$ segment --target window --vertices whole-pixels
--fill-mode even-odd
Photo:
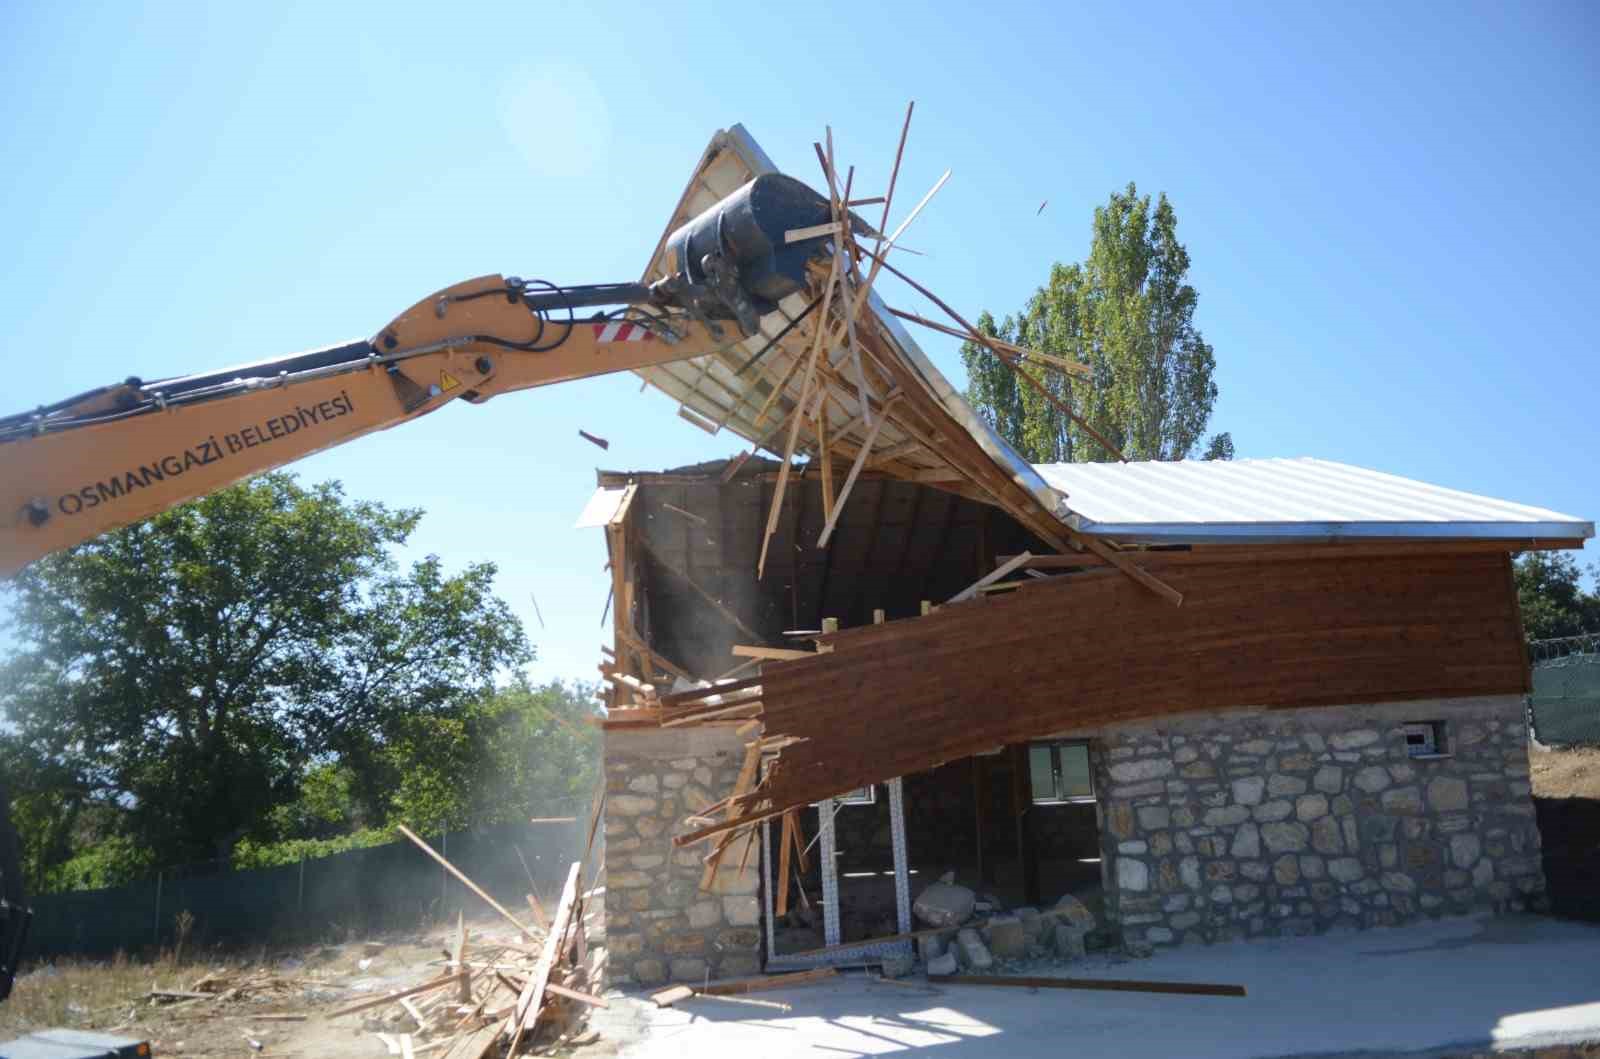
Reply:
[[[1445,722],[1441,721],[1405,722],[1403,729],[1408,758],[1427,758],[1449,756],[1446,738]]]
[[[1061,804],[1093,800],[1094,794],[1090,769],[1088,744],[1081,742],[1032,743],[1029,747],[1029,769],[1033,805]]]
[[[839,796],[836,800],[842,805],[875,805],[877,785],[870,785],[865,787],[856,789]]]

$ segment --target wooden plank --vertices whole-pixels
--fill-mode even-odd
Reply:
[[[689,689],[661,696],[660,703],[666,707],[674,707],[689,704],[701,699],[718,695],[727,695],[760,686],[763,679],[759,676],[709,685],[705,687]]]
[[[822,309],[814,327],[814,339],[795,412],[784,451],[778,479],[769,511],[757,566],[757,581],[762,578],[771,537],[775,531],[790,471],[802,416],[800,410],[809,398],[816,373],[816,366],[824,347],[824,337],[828,329],[827,321],[835,284],[839,279],[839,254],[834,254],[825,284]]]
[[[404,825],[396,825],[399,832],[409,839],[476,895],[488,904],[504,918],[515,926],[521,934],[531,939],[534,937],[532,930],[523,924],[503,906],[435,850],[421,838]]]
[[[464,971],[439,977],[410,988],[387,993],[380,997],[372,998],[331,1012],[325,1017],[335,1018],[395,1003],[401,999],[432,991],[450,985],[464,976],[470,977],[469,973]]]
[[[676,1002],[694,996],[694,989],[685,985],[677,985],[650,995],[651,999],[659,1008],[670,1007]]]
[[[994,584],[1020,567],[1026,565],[1033,557],[1031,552],[1026,551],[1001,564],[988,574],[950,598],[946,603],[954,603],[973,598],[981,589]]]
[[[785,235],[785,243],[788,244],[829,235],[837,235],[844,230],[842,224],[836,221],[796,229],[786,230]]]
[[[836,977],[838,972],[832,966],[804,971],[768,976],[763,976],[713,983],[695,987],[695,993],[713,996],[741,995],[753,992],[774,990],[815,983]]]
[[[661,722],[661,728],[678,727],[700,723],[712,720],[723,719],[737,715],[743,720],[756,715],[748,712],[753,709],[758,715],[763,705],[758,701],[751,701],[709,711],[697,712],[688,716],[677,717]]]
[[[555,982],[547,982],[545,988],[546,992],[579,1002],[591,1007],[608,1008],[610,1004],[604,998],[572,988]]]
[[[759,745],[748,749],[724,814],[725,818],[733,816],[736,812],[735,806],[754,784],[761,754]],[[718,855],[709,858],[702,875],[699,890],[704,891],[711,891],[714,885],[722,849],[718,849]]]
[[[977,336],[953,327],[930,320],[915,313],[889,307],[890,314],[933,330],[968,341],[977,341],[1013,352],[1024,358],[1035,359],[1068,373],[1087,378],[1092,377],[1092,370],[1088,365],[1041,353],[1035,350],[1009,343],[990,336]]]
[[[731,649],[731,653],[737,657],[782,661],[815,657],[816,652],[754,645],[734,645]]]
[[[542,952],[520,997],[513,1015],[514,1025],[509,1053],[514,1055],[524,1034],[535,1026],[540,1013],[550,974],[560,953],[566,929],[571,919],[577,896],[581,863],[576,861],[571,866],[550,930],[546,935]]]
[[[790,882],[790,858],[793,839],[794,816],[793,812],[787,812],[783,815],[779,843],[778,876],[775,913],[780,918],[787,914]]]
[[[1243,986],[1225,984],[1128,980],[978,975],[928,975],[929,983],[981,986],[1005,986],[1036,989],[1045,988],[1102,991],[1143,992],[1169,994],[1245,997],[1247,992]]]
[[[835,502],[831,517],[825,525],[819,537],[817,548],[825,547],[838,522],[850,493],[859,476],[874,443],[883,425],[888,421],[887,408],[893,401],[886,402],[884,415],[880,416],[873,424],[857,453],[856,457]]]

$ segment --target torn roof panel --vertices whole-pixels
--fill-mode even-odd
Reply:
[[[940,475],[972,482],[1029,523],[1059,525],[1059,497],[1029,464],[980,418],[929,360],[873,290],[857,326],[876,353],[894,359],[917,391],[906,403],[919,405],[918,425],[933,425],[932,433],[914,429],[896,417],[883,425],[876,436],[867,468],[909,480],[929,480]],[[812,344],[814,320],[805,320],[743,372],[747,362],[806,310],[807,298],[796,295],[762,320],[762,335],[749,337],[729,350],[636,371],[649,384],[674,398],[684,410],[716,432],[725,429],[780,456],[784,445],[776,434],[794,408],[801,382],[800,367]],[[778,170],[742,125],[716,133],[697,164],[642,278],[646,284],[668,274],[666,239],[678,227],[758,175]],[[864,415],[848,351],[840,348],[829,353],[827,396],[821,411],[831,447],[838,443],[846,460],[866,441],[877,408]],[[958,429],[975,448],[964,462],[954,460],[941,432]],[[803,430],[799,451],[815,456],[818,443]]]
[[[1217,461],[1048,464],[1037,469],[1046,481],[1070,496],[1068,522],[1082,533],[1148,543],[1215,543],[1244,540],[1332,540],[1354,538],[1474,539],[1584,539],[1594,536],[1594,524],[1576,517],[1332,461],[1304,458]]]

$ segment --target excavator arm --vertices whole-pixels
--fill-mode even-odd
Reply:
[[[219,372],[149,382],[133,379],[0,421],[0,579],[39,558],[312,453],[422,416],[457,398],[479,403],[497,394],[703,355],[758,333],[760,317],[808,285],[811,268],[828,253],[824,236],[790,242],[785,234],[829,217],[828,202],[794,179],[771,173],[752,181],[669,236],[673,272],[655,283],[562,288],[492,275],[462,282],[421,300],[369,339]],[[623,306],[580,321],[575,309],[599,305]]]
[[[479,403],[497,394],[706,354],[741,336],[707,321],[636,311],[583,321],[556,321],[529,311],[520,285],[495,275],[459,283],[417,303],[368,341],[360,341],[214,374],[108,387],[36,413],[0,421],[0,457],[6,467],[0,487],[0,576],[7,576],[37,558],[329,447],[421,417],[458,398]]]

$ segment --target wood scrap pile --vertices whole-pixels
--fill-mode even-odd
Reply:
[[[407,1057],[424,1054],[445,1059],[479,1059],[584,1039],[583,1018],[588,1008],[608,1006],[595,993],[598,970],[588,952],[584,912],[586,900],[599,891],[584,889],[585,865],[592,850],[604,796],[594,804],[585,856],[571,865],[557,907],[548,918],[534,894],[528,894],[529,919],[514,915],[413,832],[403,827],[399,830],[515,927],[517,940],[473,939],[460,918],[447,950],[443,952],[444,972],[412,986],[350,1004],[331,1012],[329,1018],[361,1015],[391,1054]]]

